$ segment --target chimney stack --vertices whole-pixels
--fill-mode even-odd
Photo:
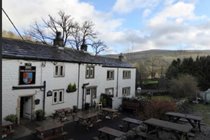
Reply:
[[[83,51],[87,51],[88,46],[86,44],[82,44],[80,49]]]
[[[52,41],[54,41],[53,45],[56,46],[63,47],[63,40],[61,36],[61,32],[56,32],[56,36],[54,40]]]
[[[120,53],[119,58],[120,61],[123,61],[124,57],[122,53]]]

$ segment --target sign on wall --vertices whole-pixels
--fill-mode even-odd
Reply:
[[[22,85],[35,84],[36,71],[36,67],[34,66],[32,66],[27,64],[24,66],[20,66],[19,69],[20,69],[19,74],[20,75],[19,78],[19,84]]]

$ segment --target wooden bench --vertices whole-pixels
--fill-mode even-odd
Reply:
[[[58,134],[48,136],[46,137],[40,137],[40,139],[45,140],[53,140],[59,138],[63,137],[61,138],[65,139],[65,137],[67,134],[67,132],[63,132]]]
[[[143,139],[148,140],[160,139],[155,136],[150,135],[145,132],[140,131],[140,132],[137,133],[137,136],[139,136]]]

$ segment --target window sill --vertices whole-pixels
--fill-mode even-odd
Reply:
[[[63,104],[65,102],[63,101],[64,102],[52,103],[52,105],[54,105]]]
[[[65,77],[64,75],[60,76],[55,76],[54,74],[54,78]]]

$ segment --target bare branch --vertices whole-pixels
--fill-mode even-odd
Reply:
[[[90,45],[94,48],[95,52],[96,55],[105,50],[106,49],[106,45],[101,41],[93,42],[97,38],[97,34],[94,29],[94,25],[93,22],[89,21],[84,21],[81,25],[77,22],[73,21],[73,20],[70,15],[67,14],[63,11],[59,11],[58,14],[58,19],[51,15],[48,15],[48,18],[42,18],[42,23],[39,24],[36,22],[32,25],[30,30],[28,33],[29,37],[30,36],[34,39],[39,41],[45,44],[47,44],[51,43],[54,38],[55,40],[56,32],[61,32],[62,34],[61,36],[63,40],[63,46],[66,46],[67,44],[72,47],[78,50],[82,49],[80,48],[82,44]]]
[[[101,52],[107,49],[107,47],[103,41],[99,40],[95,42],[93,42],[91,46],[94,51],[95,55],[97,55]]]

